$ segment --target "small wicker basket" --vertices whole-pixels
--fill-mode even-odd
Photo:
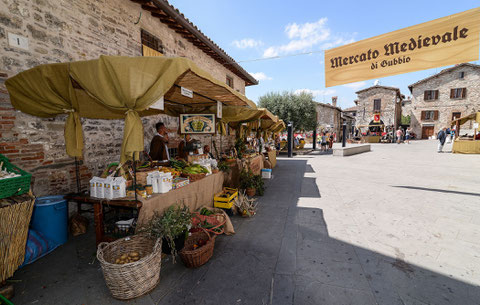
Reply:
[[[226,222],[226,218],[224,214],[217,213],[209,216],[205,215],[202,215],[198,212],[193,212],[192,215],[192,226],[195,227],[201,227],[203,222],[207,222],[211,225],[213,226],[213,227],[206,229],[207,228],[201,228],[206,230],[207,231],[216,235],[220,235],[224,233],[224,226]]]
[[[187,178],[188,178],[190,183],[200,180],[206,177],[206,174],[204,173],[192,174],[186,173],[182,173],[181,176]]]
[[[148,293],[156,287],[160,280],[161,258],[161,239],[153,240],[143,235],[136,235],[124,238],[109,243],[102,242],[98,245],[97,258],[100,262],[106,283],[113,297],[122,300],[132,299]],[[119,256],[135,252],[139,253],[140,259],[135,262],[123,264],[115,264],[115,261]]]
[[[204,229],[193,233],[189,236],[185,242],[184,248],[180,251],[180,255],[186,267],[191,268],[195,268],[203,265],[208,262],[213,255],[214,248],[216,236],[215,234],[213,237]],[[194,245],[199,243],[200,240],[206,240],[206,244],[200,247],[195,249]]]

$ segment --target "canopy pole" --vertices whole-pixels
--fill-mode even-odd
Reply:
[[[135,152],[133,152],[132,161],[133,159],[133,167],[134,175],[133,179],[134,187],[135,201],[138,201],[137,192],[137,174],[135,160]]]
[[[79,165],[78,159],[79,158],[75,157],[75,167],[76,179],[77,193],[80,193],[81,191],[81,184],[80,180]]]

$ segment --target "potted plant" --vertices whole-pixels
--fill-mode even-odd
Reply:
[[[248,196],[252,197],[255,196],[256,190],[256,185],[255,176],[252,172],[250,168],[246,168],[248,169],[243,168],[240,174],[240,188],[245,189]]]
[[[191,225],[191,220],[192,216],[187,206],[170,206],[163,215],[155,212],[153,217],[141,231],[155,238],[163,238],[162,247],[162,252],[168,254],[172,254],[173,260],[175,263],[175,257],[178,251],[182,249],[184,245],[186,237],[188,236]]]
[[[263,196],[265,188],[264,184],[264,180],[263,180],[261,175],[254,175],[253,178],[256,191],[256,192],[259,196]]]

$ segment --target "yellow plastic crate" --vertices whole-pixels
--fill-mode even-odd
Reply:
[[[225,187],[222,192],[219,193],[214,196],[214,207],[228,209],[232,208],[234,201],[238,196],[238,189],[228,188]],[[220,197],[228,192],[230,195],[226,197]]]

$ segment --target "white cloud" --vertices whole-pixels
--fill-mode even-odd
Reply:
[[[272,77],[267,76],[264,72],[257,72],[253,73],[248,73],[251,75],[256,79],[260,81],[268,80],[272,80]]]
[[[324,17],[315,22],[299,24],[295,23],[291,23],[286,26],[284,31],[290,41],[285,44],[277,46],[270,46],[264,50],[263,57],[274,57],[295,52],[308,51],[314,46],[320,46],[321,49],[326,49],[341,45],[347,44],[353,42],[354,38],[346,38],[331,34],[331,30],[327,25],[328,18]]]
[[[365,86],[366,84],[366,82],[364,81],[360,81],[362,82],[357,82],[343,85],[343,86],[348,88],[355,89],[355,90]]]
[[[263,42],[259,40],[257,40],[250,38],[244,38],[246,39],[239,40],[235,40],[231,43],[238,48],[242,49],[259,47],[259,46],[263,45]]]
[[[298,89],[294,91],[294,94],[300,94],[304,92],[305,93],[309,93],[313,95],[314,97],[332,95],[336,93],[337,92],[333,89],[315,90],[305,88],[303,89]]]

